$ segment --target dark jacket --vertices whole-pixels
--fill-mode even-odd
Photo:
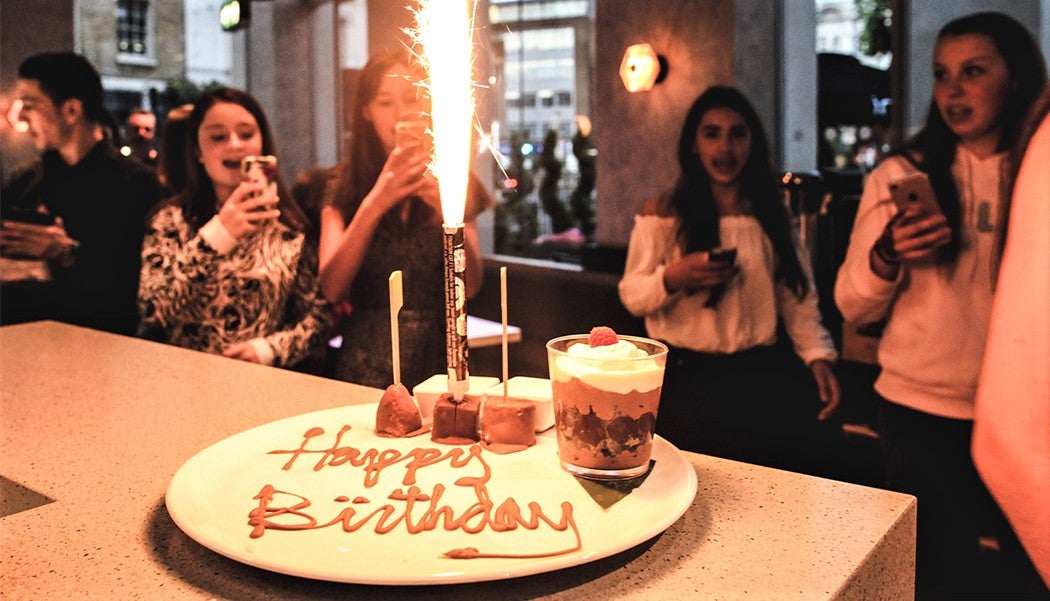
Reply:
[[[61,219],[68,235],[80,243],[71,266],[64,267],[50,261],[51,281],[30,297],[22,297],[13,290],[5,296],[5,302],[29,302],[37,304],[29,310],[36,318],[51,319],[117,333],[133,335],[138,325],[137,297],[141,251],[147,212],[160,198],[160,185],[154,172],[137,161],[119,155],[108,142],[101,141],[78,163],[70,167],[56,151],[46,151],[40,159],[11,177],[0,196],[0,216],[12,207],[34,208],[40,206]]]

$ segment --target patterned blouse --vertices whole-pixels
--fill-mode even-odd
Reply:
[[[263,227],[235,242],[215,218],[196,232],[191,231],[179,206],[168,206],[158,211],[147,230],[142,253],[142,267],[139,291],[139,307],[145,327],[160,331],[165,342],[192,349],[219,354],[232,343],[251,341],[262,362],[289,367],[300,361],[319,345],[327,331],[327,307],[317,290],[317,252],[304,233],[294,231],[279,222]]]

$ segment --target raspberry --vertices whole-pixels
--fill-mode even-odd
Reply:
[[[617,344],[618,338],[614,330],[606,326],[598,326],[591,329],[589,340],[589,346],[594,347]]]

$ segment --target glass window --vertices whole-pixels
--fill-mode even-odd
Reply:
[[[892,15],[891,0],[816,0],[817,24],[818,91],[819,167],[825,170],[870,170],[890,148],[894,133],[889,109],[892,102],[890,69],[892,64],[891,39]]]
[[[590,143],[590,90],[592,86],[593,0],[490,0],[489,16],[491,43],[496,53],[495,85],[501,90],[502,106],[497,107],[497,123],[493,130],[500,133],[499,147],[504,156],[493,187],[498,193],[494,230],[494,245],[496,253],[559,260],[579,259],[575,252],[594,232],[594,204],[593,153]],[[585,122],[585,136],[580,134],[580,122]],[[577,156],[585,156],[583,166]]]
[[[593,13],[590,4],[590,0],[551,0],[545,1],[525,0],[491,0],[491,5],[489,11],[489,19],[491,23],[507,23],[521,21],[534,21],[544,19],[552,19],[574,17],[590,17]]]
[[[116,17],[117,49],[120,54],[143,57],[152,57],[151,38],[152,22],[150,0],[117,0]]]

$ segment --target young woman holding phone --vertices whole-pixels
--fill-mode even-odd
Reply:
[[[392,381],[388,278],[393,270],[403,271],[404,304],[399,314],[402,383],[409,389],[433,375],[446,371],[441,207],[436,180],[427,173],[431,155],[421,132],[428,124],[427,102],[422,85],[424,72],[407,51],[376,53],[362,70],[348,108],[352,134],[349,144],[349,159],[338,166],[320,211],[320,285],[324,295],[330,302],[350,305],[350,314],[339,329],[343,342],[334,360],[334,378],[385,389]],[[465,214],[466,297],[471,297],[480,289],[483,269],[475,217],[494,202],[479,180],[471,176]]]
[[[837,355],[832,339],[822,325],[808,259],[795,237],[771,167],[766,136],[755,111],[743,95],[733,88],[714,86],[699,96],[686,116],[676,148],[682,176],[671,190],[649,201],[635,218],[624,275],[619,285],[620,300],[632,314],[644,317],[648,335],[670,345],[656,432],[683,449],[811,473],[822,460],[818,420],[827,420],[839,402],[839,387],[831,366]]]
[[[305,217],[279,177],[268,183],[245,181],[241,170],[244,157],[276,154],[273,137],[261,107],[249,93],[226,87],[203,94],[196,102],[187,122],[185,190],[161,204],[151,220],[143,246],[139,301],[143,321],[150,334],[172,344],[252,362],[288,367],[296,364],[322,343],[328,320],[325,304],[317,292],[316,253]]]
[[[980,578],[978,558],[982,516],[993,506],[975,470],[970,453],[976,384],[984,350],[1007,199],[1001,196],[1001,179],[1006,152],[1016,141],[1023,118],[1046,81],[1044,61],[1030,34],[1014,19],[998,13],[979,13],[952,21],[940,30],[933,54],[933,96],[924,129],[868,175],[847,252],[836,283],[835,299],[848,324],[886,323],[877,353],[881,372],[874,386],[880,397],[879,426],[888,486],[919,497],[917,584],[920,598],[956,598],[972,594]],[[899,188],[903,177],[928,177],[937,207],[901,206]]]

